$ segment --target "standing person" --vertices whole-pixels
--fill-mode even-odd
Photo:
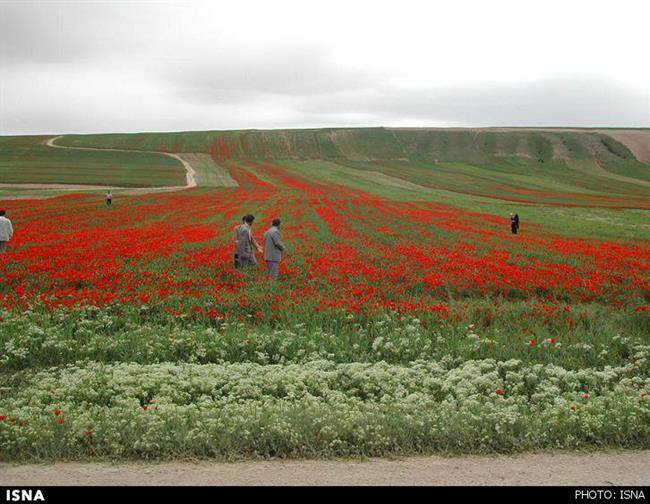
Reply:
[[[268,279],[276,280],[279,273],[279,264],[282,258],[282,253],[285,247],[282,241],[279,227],[281,223],[280,219],[277,218],[272,221],[272,226],[264,233],[264,259],[266,262],[267,268],[266,268]]]
[[[516,234],[518,233],[519,223],[519,217],[517,213],[513,214],[511,211],[510,216],[511,226],[511,230],[512,234]]]
[[[234,266],[237,270],[241,267],[241,263],[240,263],[238,250],[239,232],[239,228],[245,224],[246,215],[242,217],[242,221],[240,225],[235,226],[233,231],[234,257]]]
[[[0,253],[5,253],[7,250],[7,242],[10,241],[13,235],[13,229],[11,221],[5,217],[6,213],[5,210],[0,210]]]
[[[112,194],[110,190],[106,193],[106,202],[107,206],[111,206],[112,204]]]
[[[257,262],[254,249],[261,253],[262,249],[255,239],[252,233],[252,225],[255,219],[253,215],[249,214],[243,218],[244,223],[235,228],[235,255],[237,260],[236,263],[240,269],[250,266],[256,266]]]

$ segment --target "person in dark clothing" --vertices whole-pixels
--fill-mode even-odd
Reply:
[[[519,226],[519,217],[517,213],[512,213],[510,214],[511,226],[511,230],[512,234],[518,234]]]

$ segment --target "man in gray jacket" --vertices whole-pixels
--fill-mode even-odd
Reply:
[[[0,254],[6,252],[7,248],[7,242],[12,239],[13,234],[13,230],[11,221],[7,218],[5,216],[6,213],[5,210],[0,210]]]
[[[279,264],[282,258],[282,253],[285,248],[281,238],[279,227],[281,223],[280,219],[275,218],[272,222],[272,227],[267,230],[264,235],[264,259],[266,262],[267,268],[266,268],[268,277],[273,280],[277,279],[279,272]]]

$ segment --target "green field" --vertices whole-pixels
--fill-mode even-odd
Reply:
[[[348,164],[318,161],[283,161],[282,167],[316,181],[343,185],[399,201],[422,201],[441,202],[466,210],[502,216],[514,211],[525,217],[526,221],[543,227],[560,235],[623,240],[650,239],[650,225],[647,209],[606,208],[572,205],[570,200],[565,199],[566,205],[558,204],[537,204],[530,202],[517,202],[430,187],[404,184],[403,179],[396,176],[389,178],[381,178],[376,175],[377,171],[363,171],[349,168]],[[646,197],[650,199],[650,191],[646,191]]]
[[[648,165],[635,160],[625,146],[593,131],[503,131],[361,129],[67,136],[56,143],[88,147],[173,151],[193,167],[198,188],[149,194],[121,189],[109,208],[98,191],[34,200],[10,200],[11,196],[53,196],[56,191],[0,187],[0,201],[17,230],[0,262],[0,460],[8,461],[376,456],[439,453],[505,453],[545,450],[647,449],[650,445],[650,237]],[[259,241],[273,218],[280,217],[286,248],[277,282],[268,282],[263,263],[243,271],[233,268],[232,229],[247,212],[256,214],[254,233]],[[126,156],[137,175],[140,156],[168,158],[149,154],[63,150],[43,146],[41,137],[2,139],[6,156],[27,161],[39,153],[52,166],[71,155],[69,175],[88,176],[76,159],[91,155],[98,170],[104,165],[97,155]],[[521,217],[521,233],[512,235],[508,214],[516,210]],[[166,181],[150,170],[148,184]]]
[[[50,137],[0,137],[0,183],[68,184],[111,185],[126,187],[151,187],[185,185],[185,171],[181,163],[171,157],[157,154],[71,150],[48,147],[43,143]]]
[[[650,165],[639,162],[625,146],[604,134],[585,130],[564,131],[560,130],[403,130],[380,128],[307,130],[231,131],[88,135],[67,135],[57,140],[57,144],[66,146],[133,149],[134,153],[53,149],[42,144],[48,137],[0,137],[0,183],[112,184],[126,187],[180,185],[185,183],[184,171],[178,162],[168,157],[136,152],[143,149],[178,153],[195,168],[198,187],[235,187],[237,183],[227,170],[247,161],[269,162],[308,180],[350,187],[399,201],[432,201],[450,204],[460,208],[502,216],[516,210],[530,223],[541,225],[561,235],[633,240],[650,237],[650,227],[645,210],[650,207]],[[59,192],[0,187],[0,197],[50,196]],[[260,179],[272,184],[276,183],[263,169],[246,166]]]
[[[517,202],[623,208],[648,208],[650,192],[650,167],[636,160],[627,147],[605,134],[587,131],[565,131],[413,130],[366,128],[362,129],[342,129],[157,133],[69,136],[60,140],[62,145],[118,148],[175,152],[208,153],[216,160],[319,160],[340,164],[353,173],[358,170],[381,173],[428,188],[445,190]]]

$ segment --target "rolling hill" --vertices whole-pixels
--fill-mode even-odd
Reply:
[[[529,129],[421,129],[349,128],[340,129],[268,130],[82,135],[68,135],[61,139],[60,144],[75,147],[93,147],[209,154],[217,164],[245,164],[250,161],[278,163],[308,177],[348,185],[356,179],[370,180],[374,177],[385,185],[386,180],[392,180],[395,187],[410,184],[411,189],[449,191],[516,202],[606,207],[648,208],[650,199],[650,165],[640,161],[620,139],[626,136],[615,130],[616,139],[605,130]],[[649,134],[648,130],[636,130],[633,145],[639,152],[639,135]]]

